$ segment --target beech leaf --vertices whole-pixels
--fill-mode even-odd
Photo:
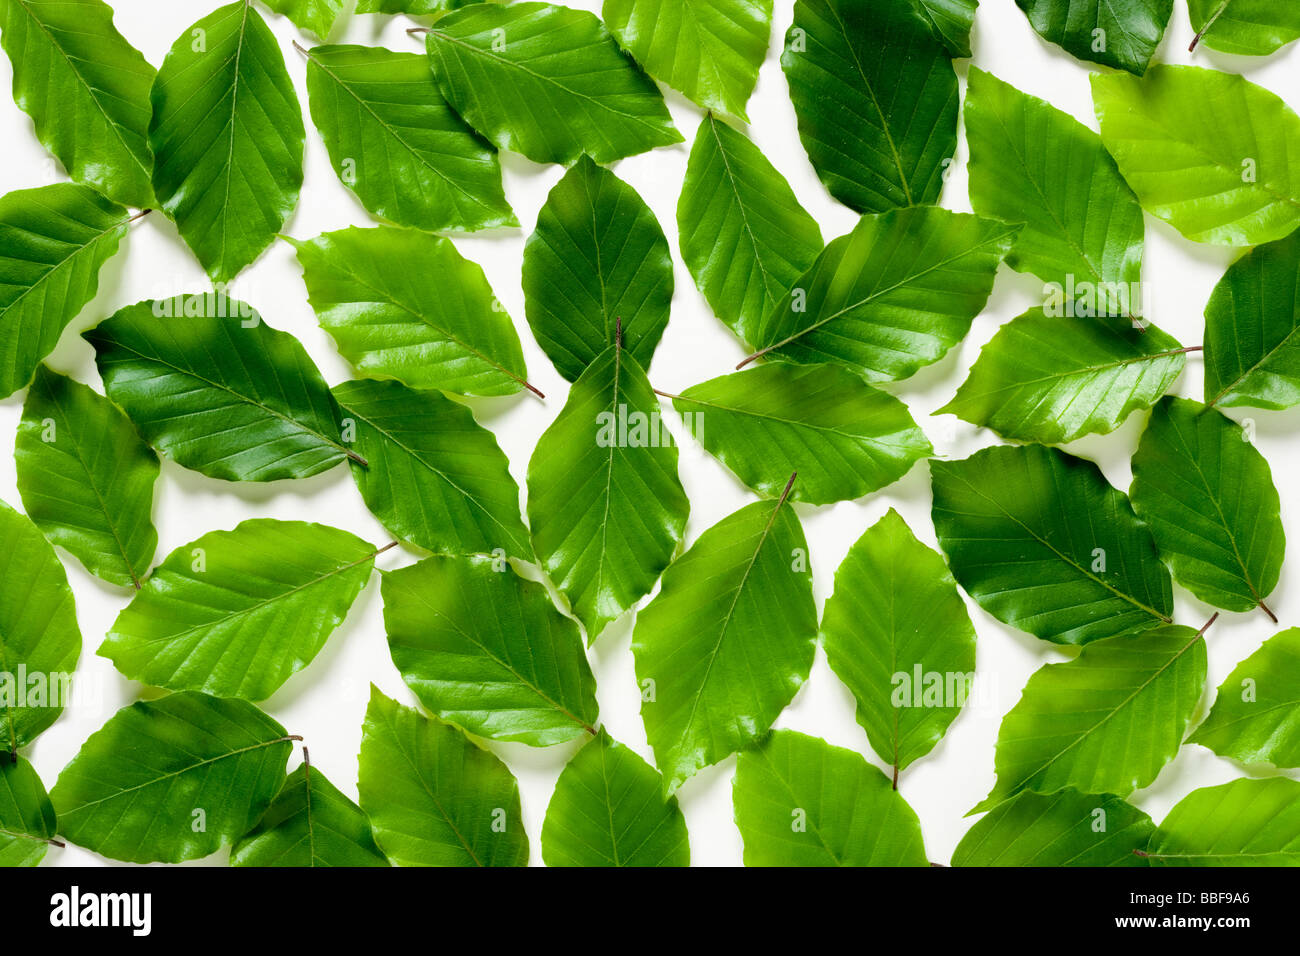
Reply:
[[[1237,867],[1242,866],[1300,866],[1300,783],[1286,778],[1275,777],[1264,779],[1238,779],[1222,785],[1194,790],[1175,806],[1157,828],[1146,853],[1151,866]]]
[[[995,807],[966,833],[954,851],[951,864],[955,867],[1138,867],[1147,865],[1135,851],[1145,851],[1156,826],[1147,814],[1116,796],[1088,794],[1069,789],[1046,795],[1024,791]]]
[[[1026,14],[1035,31],[1046,40],[1059,46],[1077,58],[1142,75],[1159,47],[1173,9],[1173,0],[1126,0],[1122,4],[1109,0],[1016,0],[1017,4]]]
[[[43,860],[57,831],[57,823],[54,809],[39,777],[29,762],[22,757],[0,758],[0,867],[35,867]]]
[[[343,0],[265,0],[269,8],[285,16],[299,28],[312,33],[322,41],[328,38],[343,9]]]
[[[1193,29],[1197,31],[1193,46],[1200,44],[1225,53],[1249,56],[1265,56],[1300,38],[1300,8],[1288,0],[1188,0],[1188,8]]]
[[[979,0],[913,0],[917,10],[930,27],[935,36],[941,40],[951,56],[965,58],[972,56],[970,37]]]

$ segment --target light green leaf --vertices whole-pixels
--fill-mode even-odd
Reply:
[[[933,518],[938,539],[957,581],[986,611],[1005,623],[1055,643],[1084,644],[1095,639],[1135,634],[1171,621],[1173,602],[1169,573],[1160,562],[1149,531],[1138,520],[1125,494],[1111,487],[1095,463],[1035,444],[1022,447],[994,446],[959,462],[932,460]]]
[[[745,866],[865,866],[890,867],[927,865],[919,820],[885,775],[853,751],[829,745],[821,739],[785,730],[773,732],[761,746],[740,754],[733,786],[734,817],[744,840]]]
[[[1216,50],[1236,55],[1261,56],[1267,55],[1300,38],[1300,9],[1290,0],[1187,0],[1192,26],[1197,33],[1193,48],[1199,43]]]
[[[740,364],[767,355],[807,364],[834,361],[850,366],[870,382],[902,379],[935,362],[966,335],[973,319],[986,304],[998,265],[1011,247],[1020,227],[933,207],[916,207],[863,217],[851,232],[832,241],[772,311],[743,337],[760,350]]]
[[[38,140],[60,161],[72,179],[92,187],[118,203],[149,209],[155,202],[150,180],[153,162],[147,138],[151,115],[150,92],[156,72],[114,26],[112,8],[100,0],[0,0],[0,44],[12,62],[14,100],[33,119]]]
[[[278,723],[250,703],[183,691],[152,701],[139,701],[119,711],[91,736],[61,773],[51,793],[61,833],[73,843],[109,858],[131,862],[179,862],[208,856],[251,830],[282,787],[292,739]]]
[[[477,3],[439,19],[427,36],[435,76],[448,101],[468,122],[500,148],[514,150],[539,163],[570,163],[585,153],[601,164],[682,140],[654,83],[622,52],[595,14],[546,3]],[[486,90],[509,91],[508,95],[484,96]]]
[[[661,775],[632,750],[612,740],[603,729],[572,758],[561,773],[547,809],[541,836],[543,859],[550,867],[657,867],[689,865],[689,845],[686,824],[675,797],[663,797]]]
[[[1135,851],[1145,851],[1155,828],[1150,816],[1117,797],[1064,790],[1048,795],[1024,791],[995,807],[969,830],[953,852],[953,867],[1139,867],[1147,865]]]
[[[311,115],[327,147],[335,171],[371,213],[396,223],[428,231],[467,230],[519,225],[504,195],[500,165],[495,150],[478,136],[446,103],[433,79],[426,56],[355,45],[318,46],[308,51],[307,85]]]
[[[660,418],[658,404],[645,373],[627,351],[615,345],[600,353],[571,388],[565,406],[550,427],[540,436],[529,464],[527,506],[534,547],[542,565],[586,629],[589,641],[649,593],[670,561],[684,532],[689,504],[677,473],[678,449]]]
[[[162,206],[213,281],[228,282],[267,249],[294,209],[303,180],[302,162],[305,135],[300,106],[276,39],[250,2],[237,0],[200,19],[177,40],[166,57],[152,91],[153,115],[148,138],[155,156],[152,184]]]
[[[29,762],[20,756],[0,758],[0,867],[35,867],[44,858],[57,831],[56,815],[41,780]]]
[[[539,344],[566,380],[575,382],[590,363],[615,340],[620,319],[625,350],[644,368],[648,368],[667,323],[673,288],[672,264],[668,244],[653,213],[633,188],[583,155],[551,191],[538,216],[536,228],[524,247],[522,278],[527,319]]]
[[[305,522],[250,518],[231,531],[213,531],[175,550],[163,561],[116,620],[99,649],[125,676],[154,686],[262,701],[315,658],[367,582],[376,552],[372,545],[344,531]]]
[[[791,492],[792,499],[821,504],[857,498],[889,485],[907,473],[916,461],[932,454],[932,447],[901,401],[871,386],[843,367],[832,365],[797,366],[776,361],[692,386],[671,400],[691,432],[703,446],[750,487],[764,496],[779,496],[792,471],[800,475]]]
[[[385,14],[434,15],[459,8],[482,0],[358,0],[356,10],[357,14]]]
[[[67,183],[8,193],[0,199],[0,398],[28,385],[39,363],[54,349],[64,329],[97,293],[99,269],[114,255],[127,230],[127,211],[85,187]]]
[[[1163,560],[1170,566],[1177,581],[1204,602],[1229,610],[1248,611],[1258,606],[1274,617],[1263,601],[1278,583],[1284,553],[1285,535],[1279,513],[1280,503],[1268,464],[1240,426],[1217,411],[1188,400],[1168,397],[1155,407],[1132,461],[1133,481],[1130,494],[1134,510],[1150,530]]]
[[[601,15],[609,29],[627,51],[653,76],[708,110],[718,110],[746,120],[745,105],[752,92],[767,51],[773,11],[773,0],[605,0]]]
[[[1238,867],[1243,866],[1300,866],[1300,783],[1286,778],[1238,779],[1222,785],[1194,790],[1174,807],[1158,827],[1146,854],[1152,866]]]
[[[430,711],[478,736],[545,747],[593,733],[598,713],[594,682],[577,625],[556,610],[544,586],[520,578],[494,558],[435,556],[382,576],[384,619],[391,655],[405,682]]]
[[[409,230],[386,227],[366,229],[352,227],[303,242],[291,240],[303,268],[309,299],[323,328],[334,338],[342,355],[360,370],[377,377],[398,379],[415,388],[434,388],[462,394],[506,395],[527,387],[522,349],[510,318],[499,305],[479,265],[463,258],[449,240]]]
[[[784,498],[748,504],[705,531],[665,572],[659,595],[638,615],[632,642],[637,680],[643,689],[642,714],[649,742],[665,779],[665,793],[672,793],[699,770],[759,742],[809,675],[817,638],[817,616],[813,598],[806,540],[797,517]]]
[[[353,476],[367,507],[397,537],[436,553],[491,554],[498,551],[528,561],[534,556],[520,512],[518,487],[508,469],[508,462],[491,432],[477,423],[470,409],[434,391],[417,391],[394,381],[357,380],[333,388],[346,427],[350,419],[354,432],[351,446],[368,464],[351,463]]]
[[[1011,440],[1060,445],[1090,433],[1108,433],[1119,427],[1134,410],[1150,407],[1175,384],[1185,365],[1185,348],[1159,328],[1092,317],[1053,316],[1035,308],[1003,325],[984,347],[953,399],[934,414],[951,413],[973,424],[984,426]]]
[[[856,541],[836,572],[834,592],[826,603],[820,628],[830,666],[851,691],[857,703],[857,718],[877,754],[898,772],[931,751],[960,712],[969,693],[976,662],[976,632],[942,557],[918,541],[899,514],[892,509]]]
[[[1238,75],[1187,66],[1153,66],[1142,80],[1123,74],[1092,75],[1093,96],[1103,141],[1145,209],[1196,242],[1253,245],[1278,239],[1293,231],[1300,222],[1300,119],[1280,97]]]
[[[910,0],[874,0],[870,4],[846,0],[796,0],[793,23],[781,60],[798,120],[800,138],[823,183],[835,198],[861,213],[937,202],[955,149],[959,97],[956,73],[944,45]]]
[[[1177,752],[1202,693],[1206,675],[1206,647],[1201,633],[1187,627],[1165,626],[1137,635],[1116,637],[1091,643],[1072,662],[1046,665],[1031,676],[1018,703],[1003,720],[998,737],[995,760],[997,782],[987,798],[972,813],[987,809],[1024,790],[1050,794],[1070,787],[1084,793],[1125,795],[1149,785]]]
[[[1173,7],[1173,0],[1127,0],[1117,3],[1112,0],[1016,0],[1017,4],[1026,14],[1035,31],[1046,40],[1059,46],[1075,57],[1141,75],[1145,72],[1163,38]]]
[[[824,245],[816,221],[800,206],[788,183],[750,140],[709,113],[700,123],[690,154],[677,210],[680,252],[698,287],[719,319],[740,338],[759,323],[815,260]]]
[[[209,294],[146,301],[123,309],[83,335],[96,349],[96,362],[109,398],[124,409],[148,443],[183,466],[222,480],[265,481],[312,476],[356,455],[340,443],[336,406],[325,383],[302,345],[289,334],[270,328],[246,303]]]
[[[927,23],[936,37],[941,40],[951,56],[965,58],[972,56],[970,37],[979,0],[913,0],[918,12]]]
[[[528,863],[529,843],[523,826],[517,780],[496,756],[472,743],[460,730],[400,705],[373,688],[363,727],[358,786],[361,807],[370,817],[375,840],[387,857],[397,866],[523,866]]]
[[[269,8],[285,16],[299,28],[310,32],[322,40],[327,39],[342,12],[343,0],[265,0]]]
[[[1265,641],[1261,647],[1237,666],[1219,687],[1216,699],[1208,717],[1188,739],[1224,756],[1249,764],[1267,763],[1276,767],[1291,768],[1300,766],[1300,629],[1290,628]]]
[[[86,386],[42,367],[29,391],[18,428],[15,452],[18,489],[26,512],[51,541],[72,553],[89,571],[114,584],[138,588],[153,559],[158,537],[151,519],[155,483],[159,473],[158,457],[140,438],[132,424],[116,406]]]

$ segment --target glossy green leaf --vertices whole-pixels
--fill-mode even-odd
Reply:
[[[428,231],[467,230],[519,225],[504,195],[500,165],[495,150],[478,136],[447,104],[433,79],[426,56],[355,45],[318,46],[308,51],[307,86],[311,116],[327,147],[335,171],[371,213],[399,224]]]
[[[317,656],[331,632],[340,624],[372,572],[375,548],[352,534],[318,524],[270,519],[249,519],[230,531],[212,531],[175,550],[163,561],[116,620],[99,649],[125,676],[155,686],[257,700],[265,699]]]
[[[51,793],[61,833],[71,842],[112,859],[134,862],[178,862],[206,857],[251,830],[285,782],[285,768],[292,744],[283,727],[250,703],[183,691],[152,701],[139,701],[119,711],[86,741],[60,775]]]
[[[1150,69],[1142,80],[1125,74],[1092,75],[1093,96],[1103,141],[1145,209],[1194,241],[1249,246],[1282,238],[1300,224],[1300,119],[1279,96],[1239,75],[1195,67],[1159,65]]]
[[[152,91],[153,115],[148,138],[154,154],[153,188],[164,209],[214,282],[227,282],[255,260],[269,246],[294,209],[303,180],[302,162],[305,135],[300,106],[276,39],[251,3],[237,0],[200,19],[177,40],[164,61]]]
[[[435,15],[462,7],[482,0],[357,0],[356,13],[361,14],[384,14]]]
[[[355,227],[322,235],[307,242],[292,241],[302,266],[310,301],[323,328],[335,339],[341,353],[358,369],[374,377],[395,378],[415,388],[431,388],[472,395],[511,395],[526,386],[522,348],[509,316],[501,308],[478,265],[462,257],[450,240],[409,230],[386,227],[363,229]]]
[[[260,481],[308,477],[332,467],[353,453],[340,443],[337,408],[322,377],[301,344],[287,333],[270,328],[248,305],[219,295],[208,294],[146,301],[125,308],[83,335],[96,349],[96,362],[109,398],[125,411],[148,443],[183,466],[221,480]]]
[[[388,859],[398,866],[523,866],[528,862],[529,844],[523,825],[517,780],[496,756],[472,743],[460,730],[400,705],[373,688],[362,731],[358,787],[361,807],[370,817],[375,840]]]
[[[1088,794],[1069,789],[1047,795],[1024,791],[995,807],[966,833],[954,851],[951,865],[958,867],[1139,867],[1147,864],[1134,850],[1145,851],[1155,828],[1150,816],[1116,796]]]
[[[57,831],[57,823],[54,809],[39,777],[29,762],[21,757],[6,757],[0,759],[0,867],[30,867],[38,865],[47,854],[50,839],[54,838]]]
[[[1055,643],[1082,644],[1098,639],[1133,634],[1170,622],[1173,604],[1169,573],[1160,562],[1149,531],[1138,520],[1125,494],[1111,487],[1095,463],[1035,444],[1022,447],[994,446],[961,461],[932,460],[933,518],[938,539],[957,581],[986,611],[1005,623]]]
[[[669,794],[699,770],[759,742],[809,675],[817,638],[817,619],[803,529],[785,498],[748,504],[703,532],[694,544],[666,570],[658,596],[638,616],[632,642],[637,680],[642,688],[642,718]]]
[[[310,32],[323,41],[328,38],[343,9],[343,0],[265,0],[269,8],[285,16],[299,28]]]
[[[60,161],[72,179],[92,187],[118,203],[149,209],[155,202],[150,180],[153,162],[147,138],[151,115],[150,92],[156,72],[113,25],[113,9],[101,0],[0,0],[0,44],[12,63],[14,100],[32,118],[39,141]]]
[[[128,228],[127,211],[82,185],[58,184],[39,188],[12,192],[0,198],[0,397],[5,397],[28,384],[41,361],[53,351],[64,329],[97,294],[99,269],[114,255]]]
[[[632,750],[612,740],[603,729],[572,758],[561,773],[547,809],[541,836],[543,859],[550,867],[656,867],[689,865],[690,852],[686,824],[675,797],[663,797],[661,775]]]
[[[413,390],[395,381],[356,380],[336,386],[332,391],[340,406],[343,428],[352,428],[351,446],[368,464],[352,463],[352,473],[367,507],[394,536],[436,553],[489,554],[500,551],[523,560],[533,560],[533,551],[520,512],[518,486],[508,470],[508,463],[492,432],[477,423],[470,409],[437,392]]]
[[[871,386],[843,367],[832,365],[799,366],[777,361],[714,379],[688,388],[672,402],[698,441],[749,486],[764,496],[779,496],[792,471],[800,476],[791,491],[792,499],[818,504],[857,498],[889,485],[907,473],[915,462],[932,454],[932,447],[901,401]]]
[[[1149,528],[1164,561],[1170,566],[1176,580],[1204,602],[1229,610],[1247,611],[1259,606],[1272,616],[1263,602],[1277,584],[1283,559],[1285,535],[1280,517],[1280,501],[1267,463],[1240,426],[1220,413],[1190,400],[1167,397],[1155,408],[1132,461],[1133,481],[1130,494],[1134,510]]]
[[[830,242],[807,272],[747,337],[759,351],[746,360],[767,355],[807,364],[833,361],[849,366],[871,382],[902,379],[935,362],[966,335],[974,318],[986,304],[998,265],[1011,247],[1020,227],[933,207],[916,207],[863,217],[851,232]]]
[[[1290,0],[1188,0],[1188,8],[1193,29],[1197,31],[1196,43],[1230,54],[1253,56],[1265,56],[1300,38],[1300,8]]]
[[[575,381],[603,350],[614,344],[620,319],[625,350],[644,368],[648,368],[667,323],[673,288],[672,264],[668,244],[653,213],[632,187],[584,155],[552,189],[538,216],[536,228],[525,245],[522,272],[526,316],[536,339],[566,381]]]
[[[1024,790],[1050,794],[1070,787],[1084,793],[1125,795],[1149,785],[1177,752],[1202,693],[1206,676],[1206,645],[1201,633],[1187,627],[1165,626],[1145,633],[1111,638],[1088,645],[1073,662],[1044,665],[1029,680],[1017,705],[1004,717],[998,736],[995,760],[997,783],[976,811],[988,809]]]
[[[140,438],[133,425],[116,406],[86,386],[42,367],[29,391],[19,424],[15,452],[18,488],[27,514],[53,543],[71,552],[91,572],[113,584],[139,587],[153,560],[158,538],[151,517],[159,463],[156,455]]]
[[[1224,756],[1249,764],[1267,763],[1277,767],[1291,768],[1300,766],[1300,629],[1290,628],[1265,641],[1257,651],[1238,664],[1219,687],[1214,705],[1206,719],[1188,739]]]
[[[858,720],[877,754],[898,772],[931,751],[960,712],[970,691],[976,660],[976,634],[954,580],[940,555],[918,541],[899,514],[892,509],[856,541],[835,573],[835,588],[823,611],[821,631],[830,666],[855,696]]]
[[[505,563],[493,558],[434,556],[382,576],[384,619],[392,659],[408,686],[430,711],[478,736],[544,747],[593,733],[598,713],[594,681],[577,625],[557,611],[544,586],[518,577]]]
[[[557,588],[566,596],[592,642],[608,623],[612,622],[649,593],[670,561],[684,532],[689,504],[677,473],[678,452],[666,425],[659,418],[659,405],[643,370],[625,350],[613,345],[598,356],[571,388],[563,410],[538,440],[528,469],[528,519],[537,556]]]
[[[773,9],[772,0],[604,0],[601,14],[608,29],[646,71],[707,110],[718,110],[747,120],[744,107],[753,90],[768,47]]]
[[[676,213],[681,254],[697,286],[719,319],[743,340],[815,261],[824,244],[816,221],[800,205],[788,183],[748,138],[710,114],[701,121],[691,150]]]
[[[776,731],[759,747],[740,754],[733,786],[734,817],[744,840],[745,866],[874,866],[878,867],[927,866],[919,819],[883,773],[854,752],[793,731]]]
[[[1127,0],[1117,3],[1112,0],[1016,0],[1018,6],[1024,11],[1035,31],[1046,40],[1059,46],[1075,57],[1141,75],[1145,72],[1162,40],[1173,9],[1173,0]]]
[[[1300,783],[1286,778],[1238,779],[1222,785],[1194,790],[1174,807],[1158,827],[1147,851],[1149,863],[1154,866],[1238,867],[1243,866],[1300,866]]]
[[[477,3],[439,19],[427,36],[435,76],[448,101],[472,125],[500,148],[517,151],[538,163],[570,163],[585,153],[601,164],[682,140],[654,83],[623,53],[595,14],[546,3],[527,2],[504,5]],[[486,90],[508,91],[507,95],[484,96]]]
[[[951,56],[966,58],[972,55],[970,36],[979,0],[913,0],[915,8],[930,27],[935,36],[941,40]]]

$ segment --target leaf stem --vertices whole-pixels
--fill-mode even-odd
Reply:
[[[1198,632],[1197,637],[1201,637],[1205,634],[1209,627],[1215,623],[1219,616],[1219,612],[1215,612],[1211,617],[1201,628]]]
[[[378,549],[373,553],[372,557],[376,557],[381,554],[397,546],[401,542],[395,540]]]
[[[408,35],[427,34],[434,32],[430,29],[425,27],[416,27],[412,28],[408,28],[406,32]]]
[[[792,473],[777,503],[777,511],[785,503],[794,485],[797,475],[797,471]]]
[[[1279,623],[1279,620],[1274,612],[1266,605],[1262,599],[1257,602],[1259,607],[1259,608],[1264,611],[1275,625]]]
[[[292,45],[299,53],[309,58],[310,58],[310,53],[308,49],[303,47],[296,40],[292,40]]]
[[[1206,33],[1210,30],[1217,20],[1225,11],[1231,0],[1223,0],[1219,7],[1206,22],[1199,32],[1198,31],[1188,48],[1188,52],[1194,52],[1196,48]]]
[[[347,458],[359,464],[363,467],[369,468],[369,461],[357,453],[349,449],[343,449]]]
[[[149,215],[153,211],[150,209],[144,209],[139,212],[129,217],[125,222],[128,224],[135,222]]]
[[[672,400],[678,400],[689,401],[689,400],[680,395],[659,390],[652,387],[652,391],[658,396]]]

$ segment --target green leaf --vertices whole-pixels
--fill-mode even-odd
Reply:
[[[544,586],[517,577],[506,565],[492,558],[435,556],[382,576],[384,619],[392,659],[406,683],[427,708],[441,718],[479,736],[545,747],[593,733],[598,713],[594,681],[577,626],[556,610]]]
[[[1300,295],[1295,278],[1300,269],[1300,230],[1287,237],[1255,248],[1231,265],[1212,293],[1205,311],[1204,359],[1206,404],[1223,407],[1250,406],[1280,411],[1300,403]]]
[[[656,86],[620,49],[595,14],[549,3],[476,4],[439,19],[428,35],[428,50],[439,85],[455,110],[499,148],[517,151],[536,162],[569,164],[585,153],[601,163],[682,141]],[[483,90],[509,90],[509,95],[483,96]]]
[[[1263,601],[1278,583],[1285,545],[1278,493],[1273,483],[1269,466],[1240,426],[1217,411],[1188,400],[1168,397],[1155,407],[1132,461],[1133,481],[1130,494],[1134,510],[1150,530],[1163,560],[1170,566],[1177,581],[1204,602],[1232,611],[1248,611],[1258,606],[1273,616]]]
[[[236,0],[198,21],[177,40],[164,61],[152,91],[153,115],[148,138],[154,153],[153,186],[162,206],[213,281],[226,283],[256,259],[269,246],[294,209],[303,180],[302,162],[305,134],[299,102],[274,35],[250,2]]]
[[[1216,699],[1208,717],[1188,739],[1204,746],[1218,754],[1248,764],[1268,763],[1276,767],[1291,768],[1300,766],[1300,668],[1300,629],[1290,628],[1269,639],[1253,654],[1238,664],[1219,687]]]
[[[834,592],[826,603],[820,628],[830,666],[855,696],[858,720],[877,754],[898,772],[931,751],[960,712],[968,696],[976,661],[976,632],[942,557],[918,541],[899,514],[892,509],[856,541],[836,572]]]
[[[1035,444],[1023,447],[995,446],[959,462],[932,460],[933,518],[938,539],[957,581],[986,611],[1005,623],[1055,643],[1084,644],[1095,639],[1135,634],[1171,621],[1173,602],[1169,573],[1160,562],[1149,532],[1138,520],[1125,494],[1111,487],[1095,463]]]
[[[298,27],[303,30],[309,31],[322,40],[327,39],[342,12],[343,0],[265,0],[269,8],[285,16]]]
[[[959,98],[957,78],[947,51],[910,0],[874,0],[869,4],[845,0],[796,0],[794,19],[781,60],[798,120],[799,135],[822,182],[835,198],[861,213],[937,202],[955,150]]]
[[[506,395],[528,386],[521,344],[509,317],[499,305],[479,265],[463,258],[449,240],[410,230],[385,227],[365,229],[353,227],[303,242],[291,240],[302,266],[311,304],[323,328],[333,337],[344,357],[362,371],[376,377],[395,378],[414,388],[431,388],[471,395]]]
[[[150,92],[156,72],[113,25],[113,9],[101,0],[0,0],[0,44],[12,62],[14,100],[33,120],[38,140],[60,161],[73,180],[91,186],[114,201],[144,209],[156,203],[150,182],[153,160],[147,139],[151,115]]]
[[[1009,250],[1020,227],[933,207],[916,207],[863,217],[850,233],[833,240],[773,310],[745,337],[760,350],[740,364],[767,355],[807,364],[834,361],[850,366],[870,382],[902,379],[935,362],[966,335],[973,319],[987,303],[998,265]]]
[[[152,701],[139,701],[119,711],[91,736],[61,773],[51,793],[61,832],[71,842],[109,858],[131,862],[179,862],[208,856],[251,830],[282,787],[292,739],[278,723],[250,703],[183,691]]]
[[[1243,866],[1300,866],[1300,783],[1286,778],[1238,779],[1222,785],[1194,790],[1172,809],[1156,830],[1146,853],[1152,866],[1238,867]]]
[[[26,512],[51,541],[72,553],[90,572],[116,585],[139,587],[152,562],[158,538],[151,519],[155,483],[159,473],[158,457],[140,438],[132,424],[116,406],[86,386],[42,367],[29,391],[18,428],[15,453],[18,489]]]
[[[1026,14],[1035,31],[1046,40],[1059,46],[1074,57],[1142,75],[1159,47],[1172,12],[1173,0],[1124,0],[1120,4],[1109,0],[1016,0],[1017,4]]]
[[[35,867],[43,859],[57,831],[57,823],[54,809],[39,777],[29,762],[22,757],[0,759],[0,867]]]
[[[1155,828],[1149,816],[1116,796],[1085,794],[1071,789],[1047,795],[1024,791],[995,807],[968,831],[954,851],[951,862],[954,867],[1136,867],[1147,865],[1134,851],[1145,851]]]
[[[930,27],[932,32],[944,45],[951,56],[965,58],[972,56],[970,37],[979,0],[913,0],[917,11]]]
[[[1073,662],[1045,665],[1031,676],[1018,703],[1003,719],[996,747],[997,782],[987,798],[972,813],[987,809],[1024,790],[1050,794],[1070,787],[1085,793],[1126,795],[1151,784],[1177,752],[1204,688],[1206,673],[1206,647],[1201,633],[1187,627],[1165,626],[1137,635],[1116,637],[1089,644]]]
[[[818,504],[857,498],[889,485],[907,473],[915,462],[932,454],[932,447],[901,401],[871,386],[843,367],[832,365],[797,366],[777,361],[694,385],[672,399],[688,428],[708,451],[758,493],[771,497],[779,495],[792,471],[800,475],[791,492],[792,499]]]
[[[809,675],[817,639],[817,617],[807,559],[807,543],[796,515],[784,498],[748,504],[705,531],[665,572],[659,594],[638,616],[632,642],[637,680],[643,689],[642,715],[649,741],[665,779],[665,792],[672,793],[696,772],[760,741]]]
[[[772,0],[605,0],[601,16],[617,40],[649,73],[707,110],[718,110],[746,120],[745,105],[753,91],[768,46],[773,10]]]
[[[526,866],[530,846],[523,826],[517,780],[496,756],[472,743],[461,731],[400,705],[373,688],[363,727],[358,786],[361,807],[369,815],[377,845],[398,866]]]
[[[632,187],[584,155],[556,184],[539,213],[536,228],[524,247],[522,279],[527,319],[538,342],[566,381],[575,381],[603,350],[614,344],[620,319],[625,350],[644,368],[648,367],[667,323],[673,288],[672,264],[668,244],[653,213]]]
[[[649,593],[668,565],[684,532],[689,504],[677,473],[678,454],[674,441],[659,417],[658,403],[644,371],[625,350],[615,345],[600,353],[571,388],[563,410],[539,439],[529,464],[527,506],[534,547],[541,564],[585,627],[589,641]]]
[[[787,181],[748,138],[709,113],[700,123],[690,154],[677,210],[680,252],[697,286],[719,319],[743,340],[815,261],[824,244],[816,221],[801,207]]]
[[[125,676],[154,686],[256,700],[265,699],[315,658],[367,582],[376,552],[372,545],[345,531],[305,522],[250,518],[231,531],[213,531],[177,549],[163,561],[116,620],[99,649]]]
[[[1003,325],[982,350],[953,399],[934,414],[954,414],[966,421],[989,428],[1010,440],[1060,445],[1091,433],[1108,433],[1119,427],[1133,411],[1149,407],[1172,387],[1185,366],[1185,351],[1176,340],[1152,325],[1135,327],[1092,317],[1054,316],[1036,308]]]
[[[1092,76],[1093,96],[1103,141],[1145,209],[1194,241],[1251,246],[1287,236],[1300,222],[1300,118],[1275,94],[1237,75],[1194,67],[1159,65],[1151,68],[1143,79],[1121,74]]]
[[[357,14],[385,14],[434,15],[459,8],[482,0],[358,0],[356,10]]]
[[[0,762],[6,752],[11,756],[53,724],[63,710],[81,648],[81,637],[76,617],[73,594],[67,583],[65,572],[49,543],[30,520],[0,501]]]
[[[878,867],[927,866],[919,820],[900,794],[891,788],[887,777],[855,752],[830,745],[821,739],[786,730],[773,732],[761,746],[740,754],[733,786],[734,814],[744,841],[745,866],[874,866]]]
[[[230,864],[237,867],[388,867],[389,863],[375,844],[368,819],[362,810],[341,792],[320,772],[304,763],[292,773],[256,827],[239,839],[232,848]]]
[[[0,199],[0,397],[6,397],[29,383],[40,362],[54,349],[64,329],[97,294],[99,269],[114,255],[127,230],[127,211],[82,185],[59,184],[8,193]]]
[[[435,391],[417,391],[394,381],[357,380],[333,388],[346,427],[350,418],[355,434],[350,446],[368,463],[364,466],[352,461],[352,473],[366,506],[394,536],[436,553],[490,554],[498,551],[528,561],[534,556],[520,512],[518,487],[508,469],[507,460],[491,431],[478,424],[469,409]]]
[[[663,797],[661,775],[632,750],[612,740],[604,730],[580,750],[562,770],[547,809],[541,836],[543,859],[549,867],[655,867],[688,866],[690,856],[687,828],[676,797]]]
[[[1193,29],[1198,32],[1193,47],[1198,43],[1225,53],[1250,56],[1262,56],[1270,54],[1300,38],[1300,9],[1290,0],[1188,0],[1188,7]]]
[[[396,223],[428,231],[477,229],[519,225],[504,195],[500,165],[495,150],[478,136],[447,104],[430,74],[427,56],[354,45],[318,46],[308,51],[307,88],[312,118],[326,145],[335,171],[371,213]]]
[[[287,333],[270,328],[247,304],[218,295],[208,294],[147,301],[125,308],[83,335],[96,349],[96,362],[109,398],[124,409],[148,443],[180,464],[214,478],[235,481],[263,481],[306,477],[325,471],[353,453],[340,443],[337,408],[322,377],[301,344]]]
[[[980,215],[1025,224],[1007,261],[1011,268],[1036,275],[1049,284],[1050,293],[1069,302],[1084,300],[1070,315],[1138,315],[1144,230],[1141,207],[1096,134],[1067,114],[981,70],[971,68],[965,112],[966,129],[971,152],[969,167],[971,207]]]

